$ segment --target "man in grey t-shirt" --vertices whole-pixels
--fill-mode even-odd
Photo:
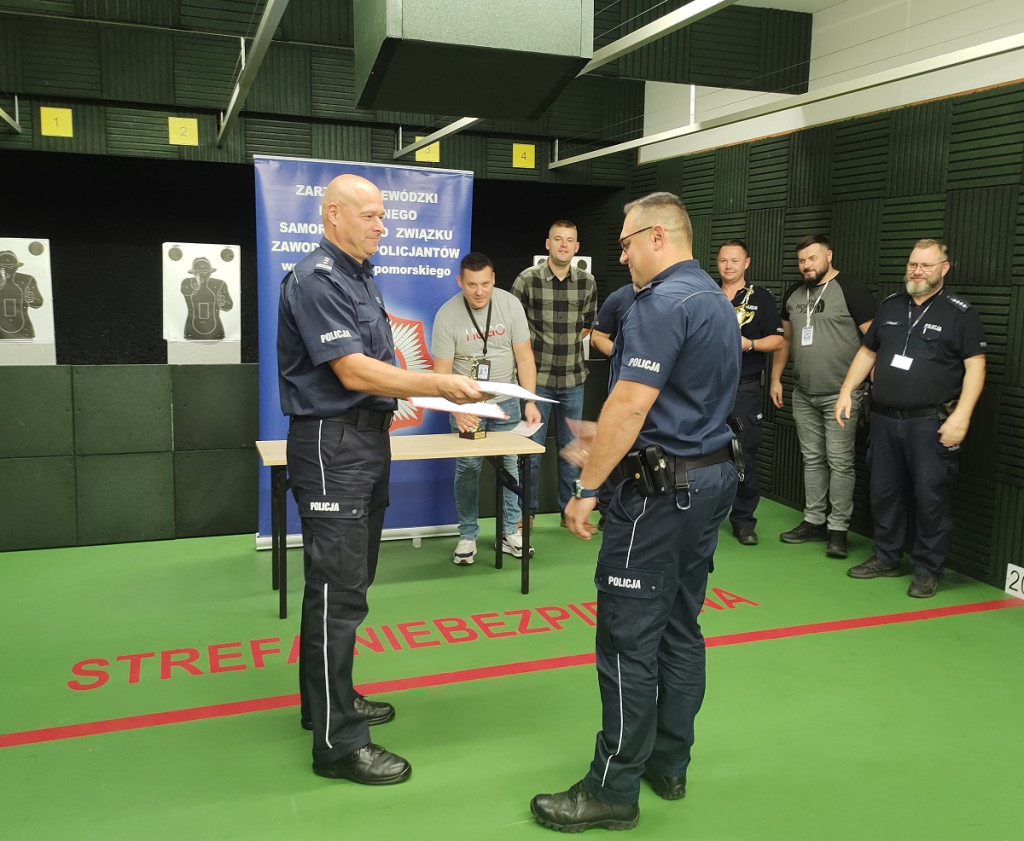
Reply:
[[[783,297],[781,312],[784,330],[784,344],[773,356],[771,396],[776,407],[783,406],[782,372],[791,358],[795,383],[792,397],[793,415],[804,465],[805,501],[803,521],[779,537],[788,544],[827,540],[826,555],[839,558],[847,558],[847,533],[852,512],[855,480],[855,432],[864,392],[862,388],[853,395],[850,422],[842,428],[834,418],[834,405],[851,362],[860,347],[861,335],[868,330],[876,309],[874,298],[863,283],[842,274],[833,267],[831,245],[826,237],[821,235],[804,237],[797,245],[797,258],[803,281],[792,286]]]
[[[473,252],[462,258],[458,279],[461,292],[442,305],[435,317],[431,345],[435,373],[461,373],[474,379],[517,384],[535,393],[537,377],[529,327],[523,306],[515,296],[496,287],[492,261],[483,253]],[[456,460],[455,495],[460,537],[452,561],[459,566],[472,565],[477,550],[479,478],[482,458],[460,458]],[[506,420],[483,418],[467,413],[453,413],[450,420],[453,430],[467,432],[480,428],[498,431],[515,428],[522,417],[530,423],[540,423],[540,413],[534,401],[524,402],[521,413],[517,397],[496,401],[508,416]],[[522,539],[515,524],[522,518],[518,495],[507,487],[503,491],[505,532],[501,550],[515,557],[522,557]],[[511,475],[517,475],[517,458],[510,454],[504,458],[504,465]]]

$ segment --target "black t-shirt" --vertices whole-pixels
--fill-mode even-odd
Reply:
[[[732,302],[740,322],[742,337],[752,340],[778,335],[783,335],[784,331],[778,308],[773,294],[766,288],[748,283],[733,297]],[[759,375],[765,368],[767,353],[752,350],[742,354],[741,379]]]
[[[962,299],[942,289],[918,307],[906,292],[896,293],[883,301],[873,322],[863,338],[864,346],[877,353],[872,398],[878,406],[895,409],[916,409],[936,406],[960,395],[964,373],[963,360],[986,352],[985,335],[978,312]],[[892,364],[896,356],[904,357],[904,361]]]

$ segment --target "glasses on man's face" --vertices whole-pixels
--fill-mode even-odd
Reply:
[[[651,225],[637,230],[619,239],[618,243],[622,252],[627,253],[631,244],[629,241],[635,236],[652,229],[655,226]]]
[[[942,264],[933,264],[909,262],[907,265],[907,271],[912,274],[919,270],[928,273],[935,269],[935,268]]]

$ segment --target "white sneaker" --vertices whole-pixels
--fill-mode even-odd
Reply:
[[[453,557],[453,563],[457,565],[467,566],[473,564],[477,550],[477,545],[475,539],[460,539],[455,550]]]
[[[517,532],[516,533],[505,535],[502,542],[502,551],[505,553],[517,558],[522,558],[522,537],[521,533]],[[534,547],[530,546],[530,556],[533,557],[534,553]]]

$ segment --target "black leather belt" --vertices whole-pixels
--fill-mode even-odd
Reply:
[[[730,447],[726,447],[707,455],[695,457],[666,456],[666,460],[676,476],[682,472],[731,460],[732,457]]]
[[[394,413],[360,408],[353,408],[339,415],[322,418],[311,416],[297,416],[293,419],[298,421],[323,420],[345,423],[358,426],[363,429],[372,429],[385,430],[390,427]]]
[[[687,471],[731,460],[731,448],[728,446],[707,455],[694,457],[686,457],[667,455],[665,457],[667,471],[673,484],[676,484],[676,477],[685,476]],[[625,458],[612,470],[611,477],[613,481],[620,481],[633,478],[633,474]]]
[[[872,412],[894,419],[907,419],[938,416],[938,412],[937,407],[927,407],[912,409],[897,409],[873,405]]]

